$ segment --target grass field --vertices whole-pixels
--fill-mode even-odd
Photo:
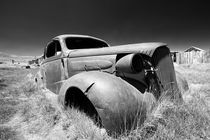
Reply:
[[[87,117],[83,113],[73,109],[63,110],[57,105],[56,100],[57,96],[45,89],[42,89],[37,86],[34,81],[34,76],[38,69],[26,69],[1,67],[0,70],[0,140],[46,140],[46,139],[50,140],[57,139],[61,140],[80,139],[115,139],[110,136],[108,136],[105,130],[99,128]],[[145,131],[140,127],[127,134],[120,135],[117,139],[148,139],[152,140],[161,139],[210,139],[210,64],[200,64],[198,65],[187,65],[175,66],[176,70],[183,74],[187,80],[189,85],[189,90],[183,93],[184,103],[180,104],[176,102],[165,100],[159,103],[155,109],[145,122],[146,125],[157,121],[151,116],[158,115],[162,117],[158,121],[156,130],[151,130]]]

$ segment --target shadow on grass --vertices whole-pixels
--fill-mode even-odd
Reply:
[[[6,88],[8,86],[6,84],[0,83],[0,90],[2,90]]]
[[[5,81],[5,79],[0,79],[0,90],[2,90],[6,88],[8,86],[4,83]]]
[[[0,126],[0,140],[17,140],[17,136],[16,132],[11,129],[10,127]]]

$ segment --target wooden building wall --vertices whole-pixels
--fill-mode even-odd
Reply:
[[[209,57],[208,59],[209,56],[205,54],[207,53],[204,51],[195,51],[193,50],[189,52],[181,52],[175,53],[172,55],[176,55],[172,57],[173,61],[179,64],[189,64],[204,63],[209,63],[210,61]]]

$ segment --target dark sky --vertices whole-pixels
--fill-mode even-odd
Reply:
[[[109,44],[114,45],[145,42],[166,42],[172,50],[183,50],[191,46],[196,46],[205,49],[210,48],[210,6],[205,0],[126,0],[128,1],[122,0],[0,0],[0,51],[20,55],[41,55],[46,44],[52,38],[60,34],[65,34],[69,33],[74,34],[80,34],[91,35],[106,40]]]

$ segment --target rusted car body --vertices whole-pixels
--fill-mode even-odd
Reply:
[[[111,47],[104,41],[95,37],[79,35],[61,35],[54,38],[46,47],[44,53],[44,57],[40,68],[42,77],[41,78],[46,88],[57,94],[59,103],[66,108],[70,106],[77,108],[85,112],[90,117],[100,126],[106,128],[108,132],[113,132],[120,133],[126,129],[129,130],[144,122],[148,112],[151,110],[151,106],[157,102],[164,92],[169,91],[181,99],[181,93],[177,91],[178,89],[172,60],[170,56],[170,51],[166,44],[162,43],[148,43],[132,44],[116,46]]]

